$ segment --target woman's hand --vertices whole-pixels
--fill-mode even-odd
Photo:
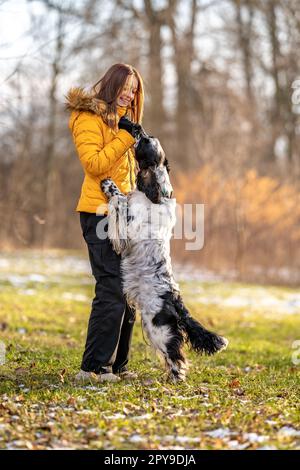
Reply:
[[[142,130],[142,126],[139,124],[133,122],[124,116],[120,118],[118,125],[119,129],[124,129],[129,133],[135,138],[137,138],[141,132]]]

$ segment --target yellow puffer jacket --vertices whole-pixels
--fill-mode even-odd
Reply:
[[[85,174],[80,197],[76,211],[81,211],[100,214],[107,213],[107,200],[100,187],[100,181],[105,178],[111,178],[125,195],[135,187],[135,178],[136,170],[133,146],[135,139],[126,131],[122,129],[114,131],[106,123],[104,117],[105,103],[96,99],[81,88],[72,88],[67,95],[67,109],[71,111],[69,125],[78,154]],[[126,114],[126,107],[117,107],[116,122],[122,116]]]

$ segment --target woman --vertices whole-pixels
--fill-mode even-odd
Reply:
[[[135,142],[136,123],[141,124],[143,113],[144,91],[142,78],[135,68],[126,64],[114,64],[93,87],[93,91],[89,93],[80,88],[72,88],[67,95],[67,109],[72,111],[69,124],[77,151],[85,174],[80,197],[76,210],[80,213],[80,220],[83,236],[87,244],[92,271],[96,281],[95,292],[88,327],[86,343],[80,371],[74,378],[78,381],[117,382],[122,378],[135,378],[135,374],[127,370],[128,357],[135,318],[135,310],[128,305],[122,290],[120,268],[120,256],[115,253],[107,237],[98,237],[96,231],[98,222],[107,227],[107,200],[100,188],[100,180],[111,177],[125,195],[134,188],[136,171],[133,146]]]

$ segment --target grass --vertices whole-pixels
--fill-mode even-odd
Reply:
[[[159,360],[143,340],[139,318],[135,326],[130,366],[140,376],[136,381],[113,384],[77,386],[73,379],[79,367],[84,344],[91,300],[93,296],[93,280],[86,272],[51,270],[51,259],[39,264],[39,257],[28,254],[21,259],[13,258],[0,269],[0,339],[6,346],[6,361],[0,368],[0,448],[49,449],[53,448],[106,449],[253,449],[261,448],[300,449],[299,376],[300,366],[292,363],[293,342],[300,339],[300,314],[284,312],[284,303],[279,309],[266,307],[254,301],[250,306],[233,306],[227,300],[242,293],[255,299],[257,295],[276,298],[279,302],[299,293],[288,288],[251,286],[234,283],[185,281],[180,283],[184,299],[193,314],[209,327],[226,336],[231,341],[228,350],[214,357],[200,357],[190,351],[185,351],[191,364],[187,382],[177,386],[166,382],[163,368]],[[45,277],[28,276],[32,272]]]

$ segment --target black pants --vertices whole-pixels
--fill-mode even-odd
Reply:
[[[87,244],[92,273],[96,281],[95,292],[88,327],[86,343],[81,366],[82,370],[98,373],[119,372],[126,369],[128,361],[133,328],[136,316],[136,311],[127,304],[122,288],[120,268],[121,257],[115,253],[108,238],[99,239],[96,233],[97,224],[105,225],[105,232],[107,232],[107,217],[85,212],[80,212],[80,221],[84,238]]]

